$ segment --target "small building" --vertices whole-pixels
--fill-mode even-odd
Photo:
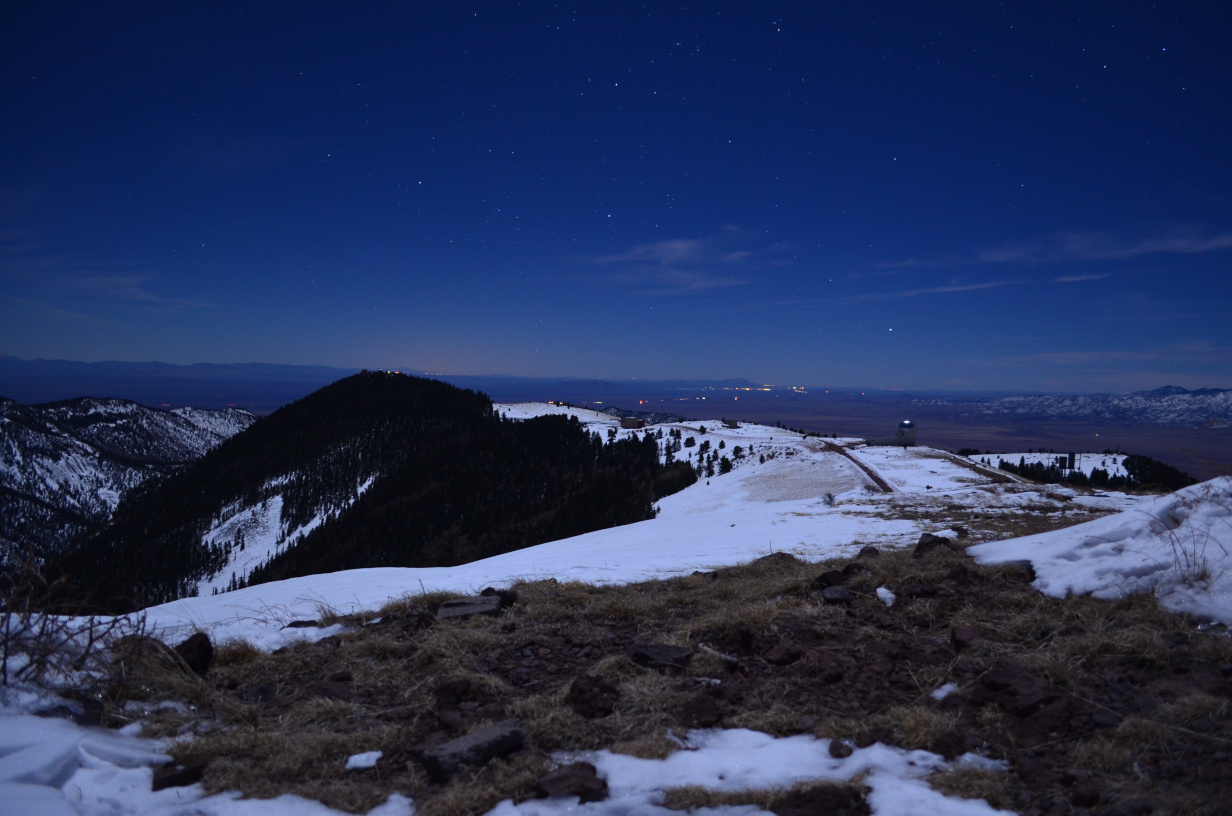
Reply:
[[[722,422],[724,427],[728,429],[736,429],[740,428],[740,423],[734,420],[723,419]]]
[[[640,429],[645,427],[645,423],[644,420],[634,417],[621,417],[620,422],[620,427],[623,429]]]
[[[865,444],[871,446],[897,446],[908,447],[916,445],[916,425],[910,420],[904,420],[899,424],[894,437],[866,439]]]

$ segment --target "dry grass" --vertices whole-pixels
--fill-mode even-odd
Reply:
[[[711,696],[725,727],[747,727],[782,736],[805,733],[866,744],[878,739],[907,748],[929,748],[945,735],[960,731],[994,757],[1044,763],[1050,771],[1029,784],[1015,775],[953,770],[932,777],[936,789],[1014,809],[1064,793],[1055,780],[1068,768],[1099,775],[1114,798],[1180,796],[1201,813],[1206,788],[1140,772],[1145,760],[1183,772],[1197,747],[1232,738],[1227,691],[1179,691],[1141,711],[1128,711],[1137,698],[1106,696],[1119,686],[1152,689],[1195,660],[1216,666],[1232,662],[1232,641],[1197,632],[1191,620],[1162,611],[1151,597],[1109,602],[1086,598],[1048,599],[1031,589],[1028,575],[1016,567],[979,568],[960,551],[942,549],[920,560],[900,550],[858,559],[809,564],[783,554],[711,573],[621,587],[542,581],[517,585],[518,603],[498,615],[435,625],[431,614],[448,596],[439,592],[401,599],[364,618],[339,618],[354,629],[320,644],[301,643],[268,655],[242,642],[222,646],[207,680],[148,666],[131,673],[112,698],[111,721],[123,723],[125,700],[180,700],[187,708],[144,716],[153,734],[197,733],[172,749],[179,763],[206,761],[205,789],[265,797],[292,792],[350,812],[364,812],[396,792],[415,798],[417,813],[481,814],[501,799],[527,797],[555,751],[609,750],[661,759],[677,749],[669,734],[688,731],[688,705]],[[1117,712],[1114,725],[1086,728],[1037,749],[1017,731],[1019,717],[996,706],[964,703],[986,669],[1009,657],[1072,697],[1076,711]],[[459,724],[465,732],[508,716],[520,716],[528,736],[525,750],[440,786],[431,784],[416,757],[415,744]],[[568,685],[579,673],[601,678],[620,690],[613,714],[586,720],[566,704]],[[748,791],[729,795],[681,787],[666,794],[673,809],[736,804],[776,805],[785,791]],[[683,669],[660,671],[635,664],[627,655],[630,645],[647,641],[688,646],[695,656]],[[825,570],[849,569],[846,587],[857,597],[849,608],[822,604],[813,580]],[[960,655],[948,643],[951,626],[975,626],[983,637]],[[385,751],[375,770],[349,773],[343,769],[348,755],[372,750]],[[799,655],[779,665],[768,662],[771,646],[794,645]],[[948,681],[961,687],[950,702],[934,701],[929,692]],[[878,586],[889,586],[900,598],[891,609],[875,599]]]

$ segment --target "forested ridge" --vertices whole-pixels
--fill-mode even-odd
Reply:
[[[451,565],[585,532],[654,517],[653,501],[692,482],[696,476],[686,464],[660,465],[658,442],[650,437],[604,443],[571,417],[549,416],[521,422],[502,420],[485,395],[431,380],[383,372],[365,372],[336,382],[267,416],[171,478],[137,492],[119,506],[109,526],[83,540],[58,566],[99,605],[118,612],[193,594],[197,583],[227,568],[232,543],[204,545],[201,538],[225,515],[280,495],[282,529],[296,529],[321,516],[325,520],[297,544],[280,552],[246,578],[253,583],[358,567]],[[357,498],[358,485],[371,480],[371,486]]]

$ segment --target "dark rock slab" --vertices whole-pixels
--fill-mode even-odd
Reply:
[[[628,655],[632,661],[639,665],[658,670],[681,669],[691,661],[693,654],[688,648],[658,643],[640,643],[630,648]]]
[[[850,592],[842,586],[833,586],[822,590],[821,595],[822,600],[827,604],[836,605],[846,605],[851,603],[854,599]]]
[[[804,653],[803,649],[795,643],[789,642],[780,642],[767,651],[763,658],[768,664],[776,666],[784,666],[792,664],[801,658]]]
[[[446,782],[465,766],[481,766],[494,759],[506,756],[521,749],[525,741],[525,732],[520,719],[512,718],[423,751],[420,759],[431,778],[438,783]]]
[[[819,575],[812,583],[813,588],[819,590],[834,586],[840,586],[844,583],[848,576],[842,570],[827,570]]]
[[[502,610],[502,601],[499,595],[493,595],[469,597],[445,601],[438,609],[436,616],[438,621],[460,619],[481,614],[494,614]]]
[[[596,766],[585,762],[577,762],[556,768],[540,779],[536,784],[536,797],[541,798],[564,797],[578,797],[581,803],[601,801],[608,797],[608,789],[606,781],[598,777]]]

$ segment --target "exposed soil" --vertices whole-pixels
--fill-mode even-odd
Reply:
[[[744,726],[778,735],[809,734],[844,741],[832,751],[879,742],[955,756],[971,750],[1009,763],[1006,772],[949,771],[930,779],[935,788],[1027,814],[1218,814],[1232,801],[1232,637],[1161,609],[1149,596],[1110,602],[1087,598],[1049,599],[1032,590],[1029,567],[977,567],[954,542],[934,542],[926,554],[867,551],[854,559],[809,564],[779,553],[748,565],[664,581],[607,588],[547,581],[520,585],[498,613],[437,622],[435,614],[445,595],[403,600],[365,619],[352,618],[352,632],[266,654],[238,645],[223,646],[203,679],[151,668],[131,671],[109,710],[113,725],[140,717],[154,734],[196,733],[171,751],[182,768],[203,768],[204,787],[266,797],[291,792],[360,813],[398,792],[414,798],[418,813],[482,813],[503,798],[530,798],[551,767],[552,751],[608,748],[641,756],[664,756],[675,749],[669,730]],[[513,716],[526,734],[521,749],[437,783],[423,770],[423,752]],[[780,814],[809,812],[807,801],[843,801],[861,813],[863,790],[858,784],[716,797],[690,788],[668,792],[672,808],[748,801]],[[345,772],[347,756],[377,749],[385,753],[374,769]],[[139,701],[179,699],[193,709],[144,713]],[[898,595],[889,608],[874,593],[882,585]],[[949,682],[957,689],[940,700],[931,693]]]

